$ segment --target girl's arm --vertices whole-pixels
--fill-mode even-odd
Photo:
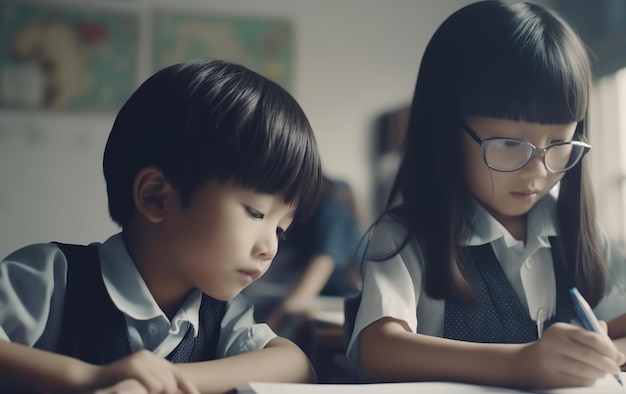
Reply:
[[[276,337],[267,344],[264,349],[216,360],[205,362],[184,364],[180,365],[181,369],[199,390],[202,394],[213,393],[222,393],[231,392],[238,387],[253,381],[272,381],[279,382],[312,383],[316,382],[316,375],[308,359],[298,346],[284,338]]]
[[[366,378],[371,381],[453,381],[518,388],[539,389],[573,386],[588,386],[608,373],[619,373],[618,364],[624,361],[624,357],[609,340],[599,335],[568,324],[558,323],[551,326],[540,340],[526,344],[482,344],[444,339],[410,332],[406,323],[386,316],[374,322],[361,331],[361,367]]]

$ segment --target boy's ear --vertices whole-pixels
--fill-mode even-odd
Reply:
[[[141,215],[149,221],[155,223],[160,222],[165,219],[167,209],[171,202],[173,189],[160,169],[155,167],[145,167],[140,170],[135,177],[133,185],[133,197],[136,208]]]

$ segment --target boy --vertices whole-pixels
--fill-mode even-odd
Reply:
[[[103,164],[111,217],[123,230],[103,243],[82,246],[53,243],[27,246],[9,255],[0,265],[0,393],[9,390],[29,392],[77,392],[92,391],[129,382],[151,393],[225,392],[252,380],[311,382],[316,378],[306,356],[297,346],[273,333],[266,324],[254,324],[252,305],[239,294],[242,289],[265,273],[278,249],[278,239],[294,220],[308,213],[316,202],[321,180],[320,161],[314,136],[303,111],[292,97],[278,85],[244,67],[220,61],[196,61],[164,68],[141,85],[119,112],[106,145]]]

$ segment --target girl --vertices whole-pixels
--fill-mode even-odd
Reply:
[[[611,341],[569,323],[576,317],[567,290],[576,285],[593,306],[600,319],[609,320],[626,313],[625,266],[595,224],[593,205],[583,157],[592,148],[586,142],[586,118],[591,80],[590,64],[583,43],[563,19],[553,12],[529,3],[508,6],[496,0],[471,4],[449,17],[437,30],[424,53],[413,100],[404,157],[391,194],[388,212],[379,219],[371,234],[364,271],[363,293],[347,353],[349,360],[366,381],[443,380],[527,388],[541,388],[590,385],[607,373],[617,373],[625,358]]]

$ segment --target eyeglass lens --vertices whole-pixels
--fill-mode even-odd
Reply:
[[[483,141],[485,152],[485,159],[488,165],[497,170],[515,170],[524,166],[530,159],[534,150],[533,146],[526,142],[512,139],[494,139]],[[585,149],[583,146],[573,144],[570,142],[564,142],[550,146],[545,153],[545,164],[549,170],[556,171],[564,171],[574,166],[580,159],[584,153]]]

